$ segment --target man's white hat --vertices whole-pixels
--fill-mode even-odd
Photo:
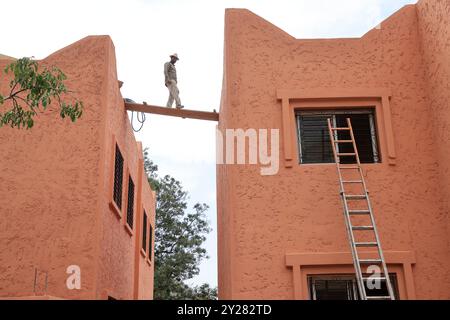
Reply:
[[[169,56],[171,57],[175,57],[178,61],[179,59],[178,54],[176,53],[173,54]]]

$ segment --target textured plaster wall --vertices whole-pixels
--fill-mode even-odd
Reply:
[[[104,152],[103,166],[105,171],[102,177],[102,192],[100,202],[100,212],[101,228],[99,248],[99,263],[97,295],[101,296],[105,292],[117,299],[132,299],[134,291],[135,263],[135,253],[140,249],[136,247],[136,237],[141,237],[141,231],[136,228],[139,211],[144,203],[151,208],[154,200],[149,188],[145,189],[143,200],[144,202],[138,203],[137,199],[138,185],[139,161],[142,157],[133,133],[118,85],[114,45],[108,36],[106,44],[107,49],[105,56],[108,62],[106,72],[105,94],[104,101],[106,107],[104,117],[104,138],[103,142]],[[121,217],[119,218],[109,204],[112,198],[112,178],[114,167],[114,159],[115,149],[113,145],[113,140],[117,143],[124,158],[124,172]],[[133,229],[130,234],[125,227],[126,222],[128,175],[132,178],[135,185],[134,218]],[[151,268],[140,268],[139,277],[154,278]],[[142,295],[148,299],[152,294],[153,289],[148,286],[149,290]],[[143,184],[148,183],[143,179]],[[153,213],[149,211],[149,216]]]
[[[231,197],[232,181],[233,176],[229,174],[230,166],[218,165],[216,174],[217,188],[217,213],[218,217],[217,221],[218,239],[218,289],[220,298],[227,297],[231,297],[232,287],[232,271],[234,258],[232,253],[233,243],[235,237],[232,226],[233,213],[232,206],[234,202]],[[221,98],[221,105],[220,110],[225,111],[220,113],[220,119],[218,127],[223,133],[229,126],[231,113],[227,112],[226,108],[229,104],[229,97],[228,90],[230,78],[225,70],[228,70],[227,59],[229,52],[229,46],[224,45],[224,53],[223,82]],[[228,27],[225,30],[225,39],[229,38]]]
[[[107,58],[108,59],[107,80],[105,102],[109,107],[105,117],[105,167],[106,173],[103,178],[103,191],[100,213],[102,224],[102,229],[100,245],[99,285],[97,294],[107,289],[109,295],[117,299],[131,299],[133,292],[133,272],[135,245],[132,237],[125,231],[127,200],[128,174],[130,175],[137,187],[137,168],[138,160],[137,147],[132,133],[127,130],[128,119],[118,87],[114,49],[110,47]],[[116,215],[110,206],[112,185],[110,180],[114,170],[114,159],[115,149],[113,145],[113,134],[124,158],[123,192],[122,197],[121,219]],[[111,41],[108,46],[113,46]]]
[[[86,104],[83,116],[75,124],[60,119],[58,110],[51,106],[51,111],[39,115],[32,130],[15,130],[5,127],[0,129],[0,141],[2,148],[0,159],[0,248],[0,296],[33,296],[34,268],[48,272],[48,283],[47,294],[57,297],[99,299],[105,298],[110,295],[118,299],[133,299],[135,288],[135,277],[145,279],[137,282],[143,285],[140,298],[151,299],[153,295],[153,268],[148,265],[138,270],[135,262],[137,237],[142,235],[135,230],[140,208],[143,204],[149,207],[148,214],[154,219],[154,194],[150,189],[143,173],[141,148],[138,147],[128,120],[118,85],[114,47],[109,36],[97,36],[85,38],[49,56],[41,63],[59,66],[68,76],[67,86]],[[114,160],[113,135],[117,141],[125,160],[123,204],[121,219],[110,208]],[[135,184],[135,212],[134,230],[130,233],[125,229],[128,179],[129,173]],[[79,265],[81,269],[82,290],[69,291],[66,287],[66,267],[72,264]],[[38,295],[43,293],[45,275],[40,274]],[[7,79],[1,77],[0,88],[3,93],[7,90]],[[138,196],[138,179],[144,183],[142,196]],[[8,62],[0,60],[1,70]]]
[[[148,216],[148,223],[153,227],[151,256],[149,260],[148,254],[145,258],[139,254],[140,271],[139,282],[139,299],[145,299],[143,300],[153,299],[154,275],[154,260],[155,262],[154,253],[155,229],[155,209],[156,197],[155,193],[151,190],[150,186],[147,182],[147,177],[143,172],[143,202],[145,210]],[[148,236],[147,239],[147,251],[149,251],[148,246]],[[142,239],[139,243],[140,248],[142,244]]]
[[[34,294],[33,290],[35,267],[39,269],[37,293],[44,294],[45,278],[43,271],[48,271],[48,284],[47,293],[54,296],[72,298],[92,298],[95,285],[96,241],[98,223],[97,210],[99,184],[100,150],[99,141],[101,137],[99,125],[102,121],[101,116],[103,73],[106,63],[103,57],[104,50],[93,37],[83,42],[75,44],[44,59],[41,63],[59,66],[68,76],[67,84],[85,104],[83,118],[75,123],[60,118],[58,109],[52,105],[47,112],[38,115],[32,130],[19,130],[6,127],[0,128],[0,219],[0,296],[30,296]],[[66,268],[73,263],[81,267],[82,290],[67,290],[65,283],[67,277]],[[8,80],[1,74],[0,89],[2,93],[8,92]],[[0,61],[1,71],[10,62]]]
[[[413,268],[417,298],[449,298],[449,255],[446,224],[447,214],[443,205],[445,195],[439,187],[440,173],[437,144],[431,124],[432,118],[427,98],[426,67],[422,62],[421,42],[415,6],[406,6],[383,23],[381,30],[372,30],[360,39],[298,40],[247,10],[228,9],[225,16],[225,66],[219,128],[279,128],[282,133],[281,104],[276,95],[276,89],[295,89],[306,93],[310,90],[342,88],[388,88],[392,91],[391,110],[397,159],[396,166],[389,166],[386,160],[379,164],[364,167],[384,251],[415,251],[418,263]],[[293,168],[284,168],[282,156],[280,171],[276,176],[259,176],[259,166],[218,165],[219,298],[238,298],[293,299],[292,269],[285,267],[285,252],[349,252],[338,191],[337,177],[334,165],[299,165],[297,156]],[[284,154],[282,134],[280,155]],[[386,149],[385,141],[380,141],[382,149]]]
[[[446,195],[443,200],[447,213],[447,222],[448,230],[450,233],[450,216],[449,212],[450,206],[449,200],[450,196],[450,80],[450,1],[444,0],[423,0],[417,5],[417,10],[424,63],[426,68],[426,75],[428,94],[428,100],[429,106],[432,111],[433,126],[435,131],[435,137],[438,142],[438,155],[441,178],[440,185]]]

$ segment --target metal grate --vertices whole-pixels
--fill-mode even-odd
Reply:
[[[145,211],[144,212],[143,221],[142,238],[142,248],[145,252],[146,251],[147,239],[147,215]]]
[[[361,163],[375,163],[380,162],[380,157],[378,149],[375,115],[374,110],[364,109],[359,110],[337,110],[315,112],[309,111],[301,111],[297,112],[297,124],[300,161],[302,164],[323,163],[334,163],[333,151],[329,142],[329,136],[327,123],[327,119],[331,119],[333,126],[342,127],[346,126],[346,119],[350,117],[352,124]],[[335,133],[337,140],[350,140],[349,131],[339,131]],[[352,148],[351,144],[340,144],[338,151],[342,153],[349,153]],[[355,163],[355,156],[341,156],[341,163]]]
[[[149,239],[148,243],[149,251],[149,258],[151,261],[152,255],[152,248],[153,232],[153,228],[151,224],[150,223],[149,230]]]
[[[134,183],[131,177],[129,175],[128,192],[127,212],[127,224],[131,227],[129,228],[133,229],[134,215],[134,187],[135,189]]]
[[[113,198],[114,202],[115,202],[119,209],[122,209],[122,195],[123,173],[123,164],[124,160],[119,148],[116,143],[115,158],[114,183]]]
[[[313,276],[308,276],[309,296],[311,300],[361,300],[358,290],[356,276],[348,275],[315,275]],[[385,279],[381,280],[379,288],[368,289],[367,281],[364,283],[369,294],[369,296],[387,296],[389,295]],[[397,280],[396,274],[389,274],[389,275],[393,288],[396,299],[399,299]],[[367,277],[371,275],[364,275]]]

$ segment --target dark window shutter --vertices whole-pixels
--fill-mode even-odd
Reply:
[[[129,228],[133,229],[134,215],[134,188],[135,188],[133,180],[132,181],[131,176],[129,176],[128,193],[127,213],[127,224],[131,227]]]
[[[118,146],[116,143],[115,158],[114,180],[113,193],[113,199],[116,204],[120,210],[122,207],[122,195],[123,173],[123,157]]]
[[[354,287],[353,286],[353,281],[345,279],[346,280],[324,280],[316,279],[314,283],[316,294],[316,300],[352,300]]]
[[[145,211],[144,212],[143,220],[142,237],[142,248],[145,252],[146,251],[147,239],[147,215]]]
[[[305,112],[297,113],[297,118],[299,134],[300,154],[301,163],[305,164],[320,163],[334,163],[334,158],[329,133],[327,119],[335,120],[337,127],[348,127],[346,118],[350,118],[361,163],[373,163],[376,161],[374,153],[374,149],[378,150],[378,146],[373,145],[377,138],[372,136],[370,116],[373,116],[373,111],[341,111],[337,112],[329,111],[319,113]],[[353,145],[341,143],[339,146],[339,153],[353,153]],[[356,157],[354,156],[341,156],[340,163],[356,163]],[[347,131],[338,131],[338,140],[350,140],[350,133]]]
[[[378,288],[374,288],[370,289],[368,286],[368,282],[367,279],[364,283],[366,290],[367,296],[389,296],[389,292],[387,286],[386,280],[381,280],[380,283],[380,287]],[[394,294],[395,299],[398,300],[399,298],[398,287],[397,278],[395,274],[389,274],[389,276]],[[365,277],[369,277],[371,275],[364,275]],[[359,298],[359,294],[358,292],[358,296]]]
[[[300,123],[301,155],[302,163],[333,163],[334,161],[328,130],[327,120],[330,116],[322,115],[310,115],[306,114],[304,115],[300,115]]]
[[[353,130],[360,160],[361,163],[374,163],[373,145],[369,116],[368,114],[342,114],[336,115],[336,122],[338,127],[348,127],[346,118],[350,118],[351,123]],[[340,152],[345,153],[353,152],[353,146],[350,144],[340,144]],[[342,140],[346,140],[350,139],[350,133],[345,131],[338,132],[338,138]],[[356,158],[352,156],[341,158],[341,163],[356,163]]]
[[[356,279],[354,275],[328,275],[324,276],[320,275],[315,275],[313,276],[308,276],[308,282],[309,292],[311,299],[322,300],[349,300],[360,299],[359,291],[358,291]],[[383,279],[380,283],[380,288],[369,289],[365,280],[366,291],[368,296],[389,296],[386,283]],[[397,278],[395,274],[391,274],[389,275],[395,296],[397,300],[399,299]],[[363,275],[367,277],[370,275]]]
[[[152,255],[152,248],[153,232],[153,228],[151,224],[150,223],[149,234],[149,239],[148,243],[149,249],[149,258],[151,261]]]

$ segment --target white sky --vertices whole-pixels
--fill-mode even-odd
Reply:
[[[138,102],[146,101],[150,104],[165,105],[168,96],[163,77],[163,63],[169,60],[168,55],[177,51],[180,58],[177,68],[181,99],[186,108],[204,110],[219,109],[222,80],[224,8],[246,8],[266,19],[297,38],[312,38],[357,37],[361,36],[404,5],[417,2],[417,0],[124,0],[72,0],[68,1],[44,0],[16,0],[1,2],[0,32],[1,36],[0,53],[15,57],[34,56],[39,59],[88,35],[110,35],[115,45],[119,79],[123,81],[122,94]],[[191,196],[190,203],[205,202],[210,206],[208,216],[214,230],[210,235],[205,246],[212,257],[201,265],[201,274],[190,283],[199,284],[206,282],[217,286],[215,146],[215,124],[211,122],[148,115],[143,130],[135,136],[150,150],[151,158],[159,165],[160,175],[169,174],[180,180]]]

